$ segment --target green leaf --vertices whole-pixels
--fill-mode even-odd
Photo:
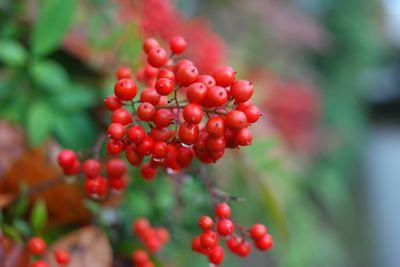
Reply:
[[[34,56],[43,56],[52,52],[56,49],[67,31],[72,21],[75,9],[76,1],[74,0],[47,0],[43,5],[37,21],[36,21],[31,38],[31,44]]]
[[[89,211],[95,215],[96,215],[100,214],[101,210],[101,206],[96,202],[90,199],[86,199],[85,201],[84,199],[84,205]]]
[[[10,39],[2,39],[4,40],[0,40],[0,61],[4,62],[4,64],[11,66],[19,66],[23,65],[26,61],[27,57],[27,53],[25,49],[22,45],[15,41]]]
[[[20,186],[19,191],[19,195],[18,199],[15,204],[14,204],[12,209],[12,213],[14,217],[20,217],[24,214],[28,207],[29,202],[28,197],[28,186],[24,183],[23,182]]]
[[[45,102],[40,100],[33,103],[30,107],[28,111],[27,118],[27,131],[30,144],[34,146],[39,144],[49,137],[52,129],[53,123],[53,111],[49,105]]]
[[[50,92],[58,93],[63,90],[69,85],[70,79],[67,72],[61,65],[54,61],[47,60],[45,61],[41,61],[33,63],[30,69],[30,72],[34,81],[36,85]]]
[[[10,225],[6,224],[2,225],[2,230],[5,234],[7,236],[11,238],[16,241],[20,241],[20,235],[17,229]]]
[[[95,104],[97,99],[95,93],[91,89],[81,85],[73,85],[72,88],[66,90],[59,93],[59,94],[55,95],[53,101],[54,105],[65,111],[70,112],[76,112],[82,109],[90,107]]]
[[[35,233],[37,233],[41,231],[45,225],[47,221],[47,210],[45,202],[42,200],[38,200],[33,207],[30,216],[30,222]]]
[[[18,218],[13,221],[13,225],[16,230],[22,234],[26,236],[31,236],[32,234],[31,228],[27,222],[21,219],[18,219]]]

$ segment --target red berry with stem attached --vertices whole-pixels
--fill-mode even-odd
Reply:
[[[121,177],[126,174],[127,170],[127,167],[125,161],[119,158],[115,158],[115,159],[108,160],[106,164],[106,169],[107,175],[111,178],[117,178]]]
[[[141,249],[137,249],[139,250],[134,251],[132,255],[132,261],[137,265],[142,265],[149,261],[150,259],[146,251]]]
[[[261,239],[255,240],[254,241],[255,246],[260,250],[263,251],[270,250],[268,249],[272,248],[274,243],[273,242],[272,236],[269,234],[265,234]]]
[[[106,145],[106,149],[109,154],[114,155],[118,154],[123,151],[124,147],[124,143],[119,140],[117,140],[111,139],[113,140],[109,140]]]
[[[235,99],[235,101],[239,103],[241,102],[245,102],[249,100],[253,94],[254,90],[253,84],[251,82],[244,80],[236,80],[232,85],[230,91],[231,96]]]
[[[199,75],[198,69],[195,66],[191,65],[184,65],[177,70],[176,79],[177,79],[177,83],[183,86],[188,86],[196,81]]]
[[[154,143],[153,139],[149,136],[146,136],[137,146],[136,150],[139,154],[143,156],[144,155],[149,155],[151,154],[153,149]]]
[[[188,88],[187,86],[186,94],[187,98],[190,103],[202,104],[207,95],[208,90],[206,86],[203,83],[197,82],[196,83],[192,83]]]
[[[223,66],[214,71],[212,75],[215,80],[217,85],[220,86],[225,87],[229,86],[235,81],[236,71],[232,68],[228,66]]]
[[[166,143],[162,141],[159,141],[154,143],[152,153],[153,158],[158,159],[163,159],[167,156],[168,150],[168,148],[167,143]]]
[[[142,165],[141,170],[141,174],[143,178],[143,179],[147,180],[151,180],[155,178],[156,174],[156,169],[153,168],[150,163],[146,163]]]
[[[243,128],[235,132],[233,136],[234,142],[236,144],[242,146],[246,146],[251,144],[252,142],[253,137],[251,132],[249,128],[245,127],[247,128]]]
[[[137,92],[137,87],[135,83],[130,79],[126,78],[124,78],[117,81],[114,87],[114,92],[116,96],[120,99],[124,101],[128,101],[133,99],[136,96]]]
[[[168,109],[161,109],[157,110],[153,118],[153,121],[157,127],[162,128],[167,127],[171,124],[173,119],[174,119],[174,114]]]
[[[121,67],[117,69],[116,74],[116,79],[118,80],[123,79],[125,78],[130,79],[132,75],[132,72],[130,68],[126,67]]]
[[[147,102],[153,104],[151,105],[156,105],[158,104],[160,100],[160,96],[155,89],[156,88],[148,87],[143,90],[140,95],[140,102]]]
[[[143,156],[139,154],[136,150],[136,145],[132,144],[127,147],[125,151],[125,155],[127,159],[132,166],[140,166],[141,162],[142,164]]]
[[[254,123],[258,121],[260,116],[261,116],[261,112],[260,111],[256,106],[252,105],[242,110],[245,113],[247,120],[248,123]]]
[[[215,80],[212,76],[208,75],[200,75],[197,80],[197,82],[203,83],[207,88],[210,88],[216,86],[216,84]]]
[[[211,217],[207,216],[201,216],[198,221],[198,225],[205,231],[213,229],[212,228],[214,223]]]
[[[134,143],[137,144],[141,142],[146,135],[146,133],[142,127],[140,126],[131,126],[128,131],[127,135],[129,139],[130,140]]]
[[[64,149],[66,150],[63,150],[58,154],[57,161],[59,165],[63,168],[71,168],[74,164],[77,159],[77,155],[76,154],[73,150],[68,149]]]
[[[100,175],[101,171],[101,166],[100,162],[94,159],[89,159],[85,161],[82,168],[84,173],[86,177],[90,178],[94,178]]]
[[[220,203],[216,206],[215,211],[215,215],[221,219],[230,217],[231,213],[231,209],[229,205],[226,203]]]
[[[137,115],[140,120],[145,121],[151,121],[156,113],[156,109],[155,108],[151,103],[145,102],[143,103],[141,103],[137,109]]]
[[[125,135],[126,131],[125,126],[119,123],[111,123],[108,128],[107,132],[109,136],[113,139],[119,140],[123,138]]]
[[[234,231],[234,223],[229,219],[221,219],[217,224],[217,231],[220,235],[224,236],[228,236],[232,234]]]
[[[216,86],[209,89],[205,101],[209,101],[210,105],[211,105],[214,107],[219,107],[224,105],[228,101],[229,97],[228,93],[225,88],[224,88],[220,86]]]
[[[152,38],[150,38],[146,39],[143,43],[143,50],[144,50],[146,54],[150,52],[153,48],[155,48],[159,47],[159,44],[157,40]]]
[[[159,47],[154,47],[156,48],[152,48],[148,53],[147,61],[151,66],[156,68],[160,68],[166,64],[168,60],[168,56],[166,52],[163,48]]]
[[[238,130],[243,128],[247,126],[247,118],[244,112],[236,110],[235,110],[228,113],[225,118],[225,123],[226,127],[230,128],[234,130]]]
[[[48,263],[42,260],[38,260],[34,262],[29,266],[32,267],[48,267]]]
[[[170,94],[173,90],[174,86],[174,82],[171,80],[167,78],[161,78],[159,79],[158,79],[155,86],[157,93],[164,96]]]
[[[42,238],[38,237],[32,237],[28,242],[28,248],[29,252],[35,255],[41,255],[45,253],[46,251],[46,243]]]
[[[219,265],[223,262],[224,258],[224,251],[222,247],[218,246],[217,246],[209,252],[208,257],[210,262],[215,265]]]
[[[187,43],[183,37],[177,36],[173,38],[172,38],[169,43],[170,48],[172,52],[173,53],[178,55],[183,53],[185,51],[187,44]]]
[[[70,256],[68,252],[63,250],[57,250],[54,252],[54,256],[55,258],[57,263],[61,265],[65,265],[69,263],[70,261]]]
[[[202,247],[206,249],[211,249],[215,248],[218,244],[218,237],[216,233],[211,231],[206,231],[208,232],[204,232],[200,235],[200,239]]]
[[[262,224],[254,224],[249,230],[250,235],[252,239],[258,240],[262,238],[267,234],[267,230],[265,226]]]
[[[190,123],[191,124],[196,124],[200,123],[203,117],[203,111],[201,107],[201,106],[198,105],[193,103],[189,103],[183,110],[183,116],[186,122]]]
[[[176,160],[179,165],[181,168],[185,168],[189,166],[193,160],[194,152],[192,148],[188,148],[182,147],[178,149],[176,153]]]
[[[195,125],[184,122],[179,126],[179,130],[178,135],[180,140],[182,144],[189,145],[193,145],[195,142],[199,134],[199,129],[198,125]]]
[[[126,125],[132,123],[132,116],[130,112],[126,109],[124,108],[120,108],[115,110],[114,110],[111,115],[111,122],[114,123],[119,123],[123,125]]]
[[[220,137],[224,135],[225,129],[225,125],[224,120],[222,117],[218,116],[211,118],[207,121],[206,126],[206,130],[208,134],[212,137]]]
[[[104,99],[104,103],[107,109],[112,111],[122,107],[122,102],[118,97],[114,96],[108,96]]]

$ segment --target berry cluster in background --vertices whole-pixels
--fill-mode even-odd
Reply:
[[[42,238],[38,237],[32,237],[28,242],[27,247],[34,260],[30,267],[47,267],[49,266],[46,260],[43,256],[46,252],[47,247],[46,243]],[[70,257],[69,252],[62,250],[57,250],[52,253],[52,255],[59,266],[64,266],[68,265],[70,261]]]
[[[251,251],[251,245],[245,238],[251,238],[256,248],[262,251],[269,250],[273,245],[273,240],[271,235],[267,231],[266,227],[261,224],[254,224],[251,228],[247,229],[237,224],[230,218],[231,214],[231,208],[227,203],[223,202],[216,205],[215,212],[216,222],[209,216],[201,216],[198,221],[199,226],[203,232],[192,240],[192,250],[199,253],[206,255],[211,263],[215,265],[219,265],[223,262],[225,253],[219,242],[221,240],[225,241],[227,246],[231,252],[241,257],[245,257],[249,255]],[[238,234],[234,233],[236,229],[240,232]]]

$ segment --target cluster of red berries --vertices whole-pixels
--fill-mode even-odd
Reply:
[[[147,55],[147,65],[138,72],[137,79],[144,82],[148,87],[142,90],[139,98],[135,98],[138,94],[138,87],[132,79],[132,73],[130,69],[125,67],[118,69],[116,73],[117,82],[114,87],[114,95],[105,98],[105,106],[112,111],[110,124],[107,132],[110,138],[107,144],[107,153],[116,155],[124,151],[127,159],[132,166],[141,166],[141,172],[144,179],[150,180],[155,177],[157,167],[163,167],[169,174],[174,174],[190,165],[194,157],[206,164],[214,163],[222,157],[226,148],[236,148],[249,145],[252,141],[252,134],[248,126],[258,120],[261,114],[258,108],[253,105],[250,99],[254,90],[252,83],[245,80],[236,80],[236,72],[230,67],[226,66],[218,68],[210,75],[200,75],[198,70],[190,60],[182,59],[175,63],[155,39],[146,39],[142,47]],[[175,37],[170,42],[171,55],[177,55],[183,53],[187,45],[185,40],[181,37]],[[150,157],[149,162],[143,163],[146,156]],[[130,112],[128,105],[132,108]]]
[[[241,231],[241,235],[235,235],[235,223],[230,219],[231,209],[227,203],[220,203],[215,207],[216,224],[214,224],[214,220],[208,216],[200,216],[198,223],[203,232],[192,240],[192,250],[202,254],[207,255],[211,264],[220,265],[224,259],[224,249],[219,244],[219,239],[221,238],[226,241],[227,246],[231,252],[241,257],[245,257],[249,255],[251,251],[251,247],[249,242],[244,239],[248,236],[253,239],[253,242],[256,248],[263,251],[270,249],[273,245],[273,240],[271,235],[267,231],[266,227],[261,224],[255,224],[250,229],[246,229],[238,225],[236,227]]]
[[[162,227],[153,228],[148,220],[144,218],[137,218],[133,223],[133,233],[136,234],[150,252],[155,253],[157,252],[169,241],[170,237],[169,232],[166,228]]]
[[[28,242],[28,251],[33,255],[37,257],[39,257],[45,254],[47,245],[46,244],[46,243],[42,238],[38,237],[32,237]],[[54,253],[54,257],[56,261],[60,266],[64,266],[68,264],[70,261],[70,256],[68,252],[63,250],[56,250]],[[47,262],[42,259],[38,259],[31,264],[30,267],[47,267],[49,266]]]
[[[126,187],[126,179],[125,175],[127,171],[127,167],[124,160],[117,158],[108,160],[105,165],[106,172],[108,179],[102,175],[102,165],[97,159],[87,159],[82,166],[75,152],[67,149],[60,152],[57,159],[59,164],[62,168],[65,175],[77,175],[82,171],[85,178],[85,189],[88,195],[95,198],[103,198],[108,192],[109,188],[116,191],[123,191]]]
[[[133,223],[133,233],[136,234],[143,243],[147,250],[152,253],[156,253],[160,251],[163,246],[168,242],[170,238],[169,231],[163,227],[153,228],[148,220],[144,218],[137,218]],[[146,251],[142,249],[138,249],[133,252],[132,256],[132,260],[134,264],[134,267],[152,267],[156,266],[151,262],[149,255]]]

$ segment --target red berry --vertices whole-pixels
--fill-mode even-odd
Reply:
[[[174,82],[171,80],[167,78],[161,78],[159,79],[158,79],[155,86],[157,93],[164,96],[170,94],[173,90],[174,86]]]
[[[218,246],[217,246],[209,252],[208,257],[210,262],[215,265],[219,265],[223,262],[224,258],[224,251],[222,247]]]
[[[155,229],[155,233],[160,242],[163,244],[167,243],[169,241],[170,237],[169,231],[165,228],[164,227],[160,227],[160,228]]]
[[[133,261],[135,265],[140,265],[140,266],[144,264],[150,260],[148,255],[147,252],[141,249],[137,249],[139,250],[134,251],[132,255],[132,261]]]
[[[153,168],[150,163],[146,163],[142,165],[141,170],[141,174],[143,178],[143,179],[147,180],[151,180],[155,178],[156,174],[156,169]]]
[[[244,114],[245,113],[247,120],[248,123],[254,123],[258,120],[261,115],[261,113],[259,109],[256,106],[252,105],[243,110]]]
[[[203,112],[202,108],[198,105],[193,103],[189,103],[183,110],[183,116],[186,122],[190,123],[191,124],[196,124],[200,123],[203,117]]]
[[[152,104],[147,102],[142,102],[137,109],[137,115],[140,120],[145,121],[151,121],[156,113],[156,109],[155,108]]]
[[[122,139],[125,135],[126,130],[124,126],[125,125],[123,125],[119,123],[111,123],[108,128],[107,132],[109,136],[113,139],[119,140]]]
[[[166,143],[162,141],[158,141],[160,142],[155,142],[153,146],[152,154],[153,158],[158,159],[162,159],[166,157],[168,152],[168,148],[167,143]]]
[[[202,104],[207,95],[208,90],[206,86],[202,83],[198,82],[196,82],[187,87],[186,94],[187,98],[190,103]]]
[[[249,243],[246,241],[245,241],[241,243],[236,247],[236,249],[235,253],[239,256],[241,257],[245,257],[249,255],[251,251],[251,247]]]
[[[115,178],[110,178],[109,180],[109,184],[110,188],[119,191],[124,190],[126,187],[126,181],[125,176],[121,176],[123,177]]]
[[[193,145],[195,142],[199,134],[199,129],[198,125],[195,125],[184,122],[179,127],[179,133],[178,135],[181,143],[185,145]]]
[[[130,79],[132,75],[131,69],[127,67],[121,67],[117,69],[116,74],[116,79],[118,80],[123,79],[125,78]]]
[[[153,48],[148,52],[148,54],[147,61],[151,66],[156,68],[160,68],[166,64],[168,60],[168,56],[166,52],[163,48],[157,47]]]
[[[151,262],[149,261],[140,266],[141,267],[155,267],[154,263]]]
[[[100,175],[101,171],[101,165],[97,160],[93,159],[89,159],[85,161],[82,168],[84,173],[86,177],[90,178],[94,178]]]
[[[200,132],[195,144],[194,145],[194,149],[196,149],[196,151],[205,151],[206,149],[206,142],[209,136],[207,132],[202,131]]]
[[[180,60],[176,63],[175,68],[176,72],[182,67],[187,65],[192,66],[195,64],[191,61],[186,59],[182,59]]]
[[[124,79],[118,80],[115,85],[114,88],[114,92],[117,97],[122,100],[125,101],[131,100],[136,96],[137,92],[137,86],[131,79],[125,78]]]
[[[150,132],[150,136],[152,137],[154,141],[162,141],[166,142],[167,141],[171,138],[173,134],[173,130],[171,130],[167,128],[161,128],[153,127]]]
[[[206,147],[209,152],[215,152],[222,151],[225,149],[226,145],[224,137],[209,137],[206,142]]]
[[[176,160],[179,165],[181,168],[185,168],[189,166],[193,160],[194,152],[192,148],[188,148],[182,147],[178,149],[176,153]]]
[[[112,111],[122,107],[122,102],[118,97],[114,96],[108,96],[104,99],[104,103],[107,109]]]
[[[149,155],[151,154],[153,149],[154,143],[153,139],[149,136],[146,136],[137,146],[136,150],[139,154],[143,156],[144,155]]]
[[[173,53],[178,55],[179,54],[183,53],[186,48],[187,44],[184,38],[180,37],[181,36],[177,36],[173,38],[172,38],[169,43],[170,48]]]
[[[174,114],[168,109],[161,109],[157,110],[153,118],[153,121],[157,127],[162,128],[169,126],[174,118]]]
[[[114,123],[119,123],[123,125],[126,125],[132,123],[132,118],[131,114],[127,109],[123,108],[119,108],[119,109],[114,110],[111,115],[111,122]]]
[[[267,230],[265,226],[262,224],[254,224],[249,230],[251,238],[258,240],[262,238],[267,234]]]
[[[222,117],[218,116],[209,119],[206,124],[206,130],[208,134],[212,137],[220,137],[224,135],[225,129],[225,125],[224,120]]]
[[[68,252],[63,250],[57,250],[54,252],[54,256],[55,258],[57,263],[61,265],[65,265],[69,263],[70,259],[70,256]]]
[[[102,196],[106,194],[107,192],[108,186],[107,181],[108,180],[103,177],[99,176],[98,177],[90,179],[86,179],[85,182],[85,189],[88,195],[93,196]]]
[[[251,82],[244,80],[236,80],[232,85],[230,91],[231,96],[235,99],[235,101],[239,103],[241,102],[245,102],[249,100],[253,94],[254,90],[253,85]]]
[[[69,168],[64,168],[63,171],[64,175],[71,176],[71,175],[75,175],[79,173],[81,169],[81,164],[79,160],[77,158],[74,162],[73,166]]]
[[[106,164],[106,169],[107,175],[111,178],[119,178],[126,174],[127,170],[127,167],[125,161],[119,158],[115,158],[115,159],[108,160]]]
[[[215,80],[217,85],[220,86],[225,87],[229,86],[233,83],[235,79],[236,72],[235,70],[228,66],[223,66],[214,71],[212,75]]]
[[[140,236],[147,230],[151,227],[149,221],[147,219],[143,218],[139,218],[135,220],[133,224],[133,229],[134,233]]]
[[[218,237],[216,233],[211,231],[206,231],[208,232],[203,232],[200,236],[200,238],[201,244],[204,249],[211,249],[215,248],[218,244]]]
[[[247,118],[244,112],[236,110],[235,110],[228,113],[225,118],[225,123],[226,127],[230,128],[234,130],[238,130],[243,128],[247,126]]]
[[[195,66],[191,65],[184,65],[177,70],[176,78],[178,83],[183,86],[188,86],[193,83],[197,80],[199,74],[198,70]]]
[[[253,102],[250,100],[249,100],[245,102],[238,103],[236,109],[242,111],[243,111],[247,108],[251,106],[253,106]]]
[[[116,140],[112,139],[108,141],[106,145],[106,149],[109,154],[114,155],[118,154],[123,151],[124,147],[124,145],[120,140]]]
[[[216,84],[215,80],[212,76],[208,75],[200,75],[197,80],[197,82],[203,83],[207,88],[210,88],[216,86]]]
[[[226,218],[230,217],[231,213],[231,209],[227,203],[220,203],[216,206],[215,211],[215,215],[220,218]]]
[[[219,234],[223,236],[227,236],[231,235],[234,231],[234,223],[229,219],[221,219],[217,224],[217,230]]]
[[[37,260],[37,261],[32,263],[30,266],[31,267],[48,267],[48,263],[42,260]]]
[[[201,240],[200,236],[196,236],[198,237],[193,238],[192,243],[192,249],[193,251],[207,255],[208,253],[208,251],[202,247]]]
[[[141,102],[147,102],[153,105],[157,105],[158,104],[160,100],[160,96],[155,89],[156,88],[149,87],[147,88],[146,88],[141,92],[140,99]]]
[[[131,126],[128,131],[127,135],[129,139],[130,140],[136,144],[140,143],[146,135],[145,131],[144,130],[141,126]]]
[[[260,250],[264,251],[268,250],[273,247],[273,240],[271,235],[269,234],[265,234],[261,239],[255,240],[254,241],[255,246]]]
[[[251,144],[252,142],[253,137],[251,132],[249,128],[245,127],[247,128],[243,128],[235,132],[233,137],[234,139],[235,144],[237,144],[241,146],[246,146]]]
[[[212,228],[214,223],[211,217],[207,216],[201,216],[198,221],[199,226],[205,231],[213,229]]]
[[[144,50],[146,54],[150,52],[153,48],[155,48],[159,47],[159,44],[157,40],[152,38],[149,38],[145,40],[143,44],[143,50]]]
[[[132,166],[140,166],[141,162],[142,164],[143,156],[139,154],[136,150],[136,146],[133,144],[127,147],[125,151],[125,155],[127,159]]]
[[[148,64],[144,67],[143,72],[144,78],[146,81],[150,81],[154,79],[155,79],[158,74],[158,69],[151,66],[151,65]]]
[[[175,82],[175,75],[173,71],[169,69],[161,69],[158,74],[157,79],[166,78],[172,81],[173,82]]]
[[[243,239],[235,236],[233,236],[229,238],[226,243],[227,247],[234,253],[236,253],[236,251],[238,247],[243,241]]]
[[[45,253],[46,251],[46,245],[45,241],[41,238],[39,237],[32,237],[28,242],[28,248],[29,252],[35,255],[41,255]]]
[[[220,86],[216,86],[211,88],[210,88],[207,95],[205,99],[205,101],[208,101],[210,105],[211,105],[214,107],[218,107],[223,106],[227,102],[229,98],[228,93],[225,88],[224,88]]]
[[[67,149],[63,150],[58,154],[57,160],[59,165],[63,168],[69,168],[73,167],[74,164],[77,159],[77,156],[75,152],[71,150]]]

